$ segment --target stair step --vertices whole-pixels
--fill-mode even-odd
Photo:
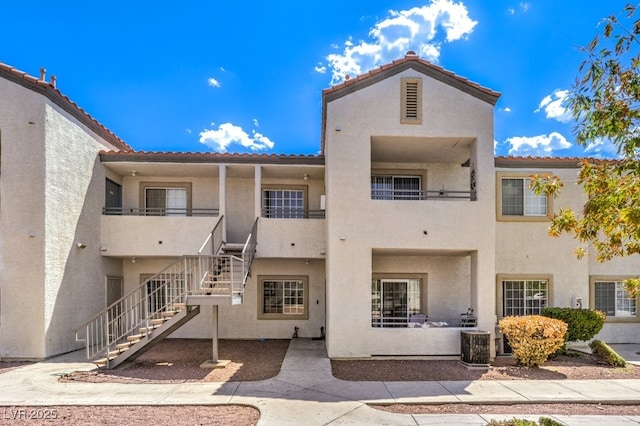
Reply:
[[[131,342],[128,342],[124,343],[116,344],[115,347],[116,349],[123,350],[127,349],[131,346]]]
[[[161,316],[165,318],[169,318],[175,316],[177,312],[175,311],[166,311],[161,313]]]
[[[173,306],[173,308],[177,311],[183,310],[186,309],[186,304],[184,303],[174,303]]]
[[[156,328],[154,327],[141,327],[143,328],[139,328],[139,333],[143,335],[149,334]]]
[[[127,340],[134,343],[140,340],[143,336],[142,334],[137,334],[135,335],[127,336]]]
[[[110,360],[116,359],[117,355],[109,355],[108,358],[106,357],[98,359],[93,361],[94,364],[99,367],[106,366],[107,362],[107,359]]]
[[[161,325],[167,320],[164,318],[158,318],[156,319],[151,319],[150,322],[153,325]]]

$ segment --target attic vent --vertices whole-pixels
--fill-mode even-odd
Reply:
[[[401,124],[422,124],[422,80],[418,78],[401,78],[401,105],[402,103],[401,120]]]

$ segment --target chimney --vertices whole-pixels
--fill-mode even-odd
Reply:
[[[414,52],[416,51],[408,50],[405,56],[406,57],[415,57],[418,55]]]
[[[39,80],[44,82],[46,78],[46,69],[44,68],[40,68],[40,78]]]
[[[51,75],[50,80],[50,85],[54,88],[56,88],[56,79],[57,79],[55,75]]]

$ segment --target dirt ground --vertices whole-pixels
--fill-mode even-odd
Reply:
[[[89,372],[75,372],[60,378],[64,382],[165,383],[248,381],[264,380],[277,375],[289,344],[289,340],[219,340],[219,358],[232,361],[226,369],[204,370],[198,366],[210,357],[212,341],[193,339],[167,339],[133,362],[111,371],[97,369]],[[412,360],[331,360],[333,375],[342,380],[364,381],[520,380],[640,379],[640,368],[631,365],[623,369],[596,364],[588,354],[563,356],[547,362],[542,368],[516,367],[510,357],[499,357],[487,370],[468,369],[456,361]],[[19,419],[25,414],[45,415],[43,409],[56,410],[56,421],[63,419],[66,424],[147,424],[150,418],[166,418],[181,419],[173,424],[255,425],[259,416],[258,411],[250,407],[234,406],[187,406],[117,407],[0,407],[0,424],[53,424],[53,419]],[[389,406],[374,406],[378,409],[407,414],[472,414],[476,413],[515,414],[527,414],[640,415],[640,406],[577,404],[545,404],[473,405],[468,404],[414,405],[393,404]],[[25,364],[0,362],[0,374]]]

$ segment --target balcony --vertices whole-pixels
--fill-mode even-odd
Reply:
[[[191,216],[216,217],[220,214],[218,209],[198,208],[134,208],[112,207],[106,207],[102,209],[104,215],[133,216]]]
[[[283,208],[263,207],[262,212],[262,218],[283,219],[325,219],[325,210],[314,210],[290,208]]]
[[[476,201],[476,190],[471,190],[467,191],[449,190],[442,189],[438,190],[396,189],[381,189],[372,187],[371,194],[372,200],[467,200]]]
[[[101,253],[106,256],[130,257],[139,256],[178,256],[197,253],[203,241],[216,224],[219,218],[216,209],[142,209],[107,209],[101,219]]]
[[[324,211],[315,213],[307,212],[298,218],[261,218],[258,238],[260,243],[257,247],[257,257],[319,258],[324,256],[325,250],[325,228]],[[314,220],[304,220],[305,216]]]

